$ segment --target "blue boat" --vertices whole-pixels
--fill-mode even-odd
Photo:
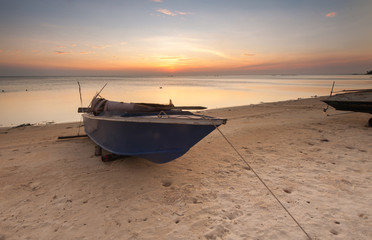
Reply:
[[[100,147],[116,155],[133,156],[144,158],[156,163],[165,163],[173,160],[185,154],[189,149],[222,124],[226,124],[226,119],[217,118],[193,113],[188,111],[183,111],[186,109],[201,109],[204,107],[174,107],[172,103],[168,105],[139,103],[128,103],[109,101],[102,98],[95,98],[92,102],[92,106],[84,111],[87,112],[82,115],[86,134]]]

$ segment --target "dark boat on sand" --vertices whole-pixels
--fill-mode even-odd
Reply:
[[[322,101],[333,107],[337,110],[346,111],[363,112],[372,114],[372,89],[363,89],[361,90],[344,90],[339,94],[333,95]],[[372,124],[372,117],[369,121],[370,127]]]
[[[372,89],[367,89],[365,90],[343,90],[341,94],[337,94],[333,96],[328,97],[327,99],[323,100],[322,101],[335,108],[336,110],[349,111],[361,112],[372,113]]]
[[[111,153],[118,155],[131,156],[136,156],[147,159],[156,163],[165,163],[173,160],[185,154],[188,150],[220,125],[225,124],[227,120],[193,113],[185,110],[191,110],[206,109],[203,107],[175,107],[170,101],[169,105],[141,103],[130,103],[109,101],[102,98],[95,97],[92,101],[90,108],[80,108],[78,112],[84,112],[83,117],[85,132],[97,145]]]

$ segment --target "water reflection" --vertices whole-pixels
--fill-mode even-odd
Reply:
[[[82,88],[83,105],[87,106],[96,92],[100,90],[105,83],[109,83],[106,88],[102,91],[101,96],[108,99],[117,101],[162,103],[167,104],[171,98],[174,104],[179,106],[190,105],[198,105],[215,108],[244,105],[301,98],[307,98],[315,95],[322,96],[329,94],[333,79],[338,79],[335,90],[366,88],[372,88],[372,79],[358,76],[336,76],[317,78],[310,76],[303,77],[295,76],[282,76],[265,78],[261,76],[236,76],[232,77],[186,77],[164,78],[118,78],[98,77],[94,78],[68,77],[61,78],[53,77],[42,79],[37,78],[33,79],[24,78],[20,80],[0,78],[0,89],[6,89],[4,93],[0,93],[0,108],[2,112],[0,116],[0,126],[12,126],[25,123],[66,122],[79,121],[81,117],[77,112],[80,102],[78,87],[75,81],[80,80]]]

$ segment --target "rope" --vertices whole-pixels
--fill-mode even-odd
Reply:
[[[81,115],[80,120],[80,122],[79,123],[77,136],[80,136],[80,129],[82,125],[82,122],[83,118]]]
[[[215,127],[219,132],[222,136],[233,149],[239,156],[243,161],[260,181],[270,193],[276,200],[287,213],[293,220],[297,225],[303,232],[307,237],[310,240],[311,240],[311,237],[309,235],[294,217],[289,211],[278,198],[267,185],[262,179],[250,165],[238,151],[234,146],[228,139],[214,123],[212,122]]]

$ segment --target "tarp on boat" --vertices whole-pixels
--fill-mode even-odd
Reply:
[[[135,103],[129,102],[131,103],[124,102],[110,101],[103,98],[94,98],[92,101],[91,107],[91,111],[97,115],[104,112],[110,113],[115,112],[150,112],[155,111],[168,110],[174,107],[174,106],[171,101],[168,105],[159,104]]]

